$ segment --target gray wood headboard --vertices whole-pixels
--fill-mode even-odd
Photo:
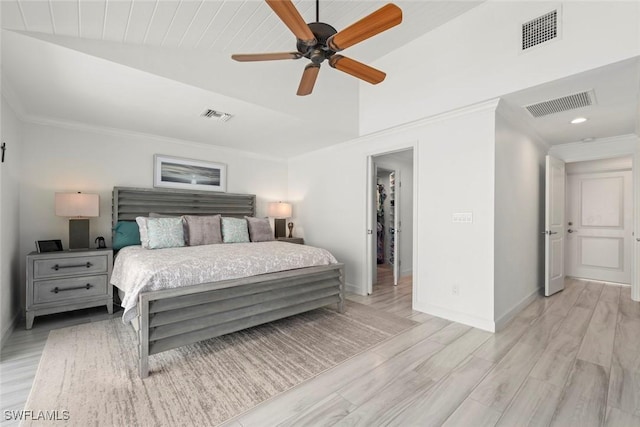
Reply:
[[[112,218],[113,226],[119,221],[134,221],[137,216],[148,216],[150,212],[169,215],[213,215],[218,214],[229,217],[255,216],[255,205],[256,199],[255,195],[223,193],[217,192],[176,190],[172,189],[153,189],[122,187],[113,187]]]

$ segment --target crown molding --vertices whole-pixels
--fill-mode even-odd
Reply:
[[[402,132],[412,130],[430,124],[448,120],[473,113],[488,110],[496,111],[500,98],[494,98],[485,101],[458,108],[395,126],[360,136],[350,140],[341,143],[335,144],[295,156],[289,159],[291,161],[304,158],[308,156],[337,149],[341,149],[374,139],[395,134]]]

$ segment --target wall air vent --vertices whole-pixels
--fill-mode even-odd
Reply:
[[[593,90],[591,90],[570,95],[525,106],[531,115],[536,118],[565,111],[586,107],[595,104],[595,96]]]
[[[229,120],[233,117],[231,114],[217,111],[215,110],[207,109],[202,113],[202,117],[210,118],[225,122]]]
[[[522,24],[522,51],[556,38],[558,35],[558,10],[553,10],[553,11]]]

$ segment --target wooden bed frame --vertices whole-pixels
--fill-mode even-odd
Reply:
[[[139,374],[142,379],[149,375],[149,356],[158,353],[287,317],[335,303],[340,313],[344,312],[344,264],[334,264],[326,266],[311,267],[237,279],[206,283],[193,286],[140,293],[137,307],[139,347]],[[204,215],[220,214],[224,216],[255,216],[255,195],[250,195],[166,189],[146,189],[122,187],[113,187],[113,223],[120,221],[133,221],[138,216],[146,216],[150,213]]]

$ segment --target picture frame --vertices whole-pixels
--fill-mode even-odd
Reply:
[[[226,164],[220,163],[160,155],[156,154],[154,157],[154,187],[206,191],[226,192]]]
[[[38,240],[35,242],[37,251],[38,253],[53,252],[60,252],[64,250],[62,243],[60,239],[53,240]]]

